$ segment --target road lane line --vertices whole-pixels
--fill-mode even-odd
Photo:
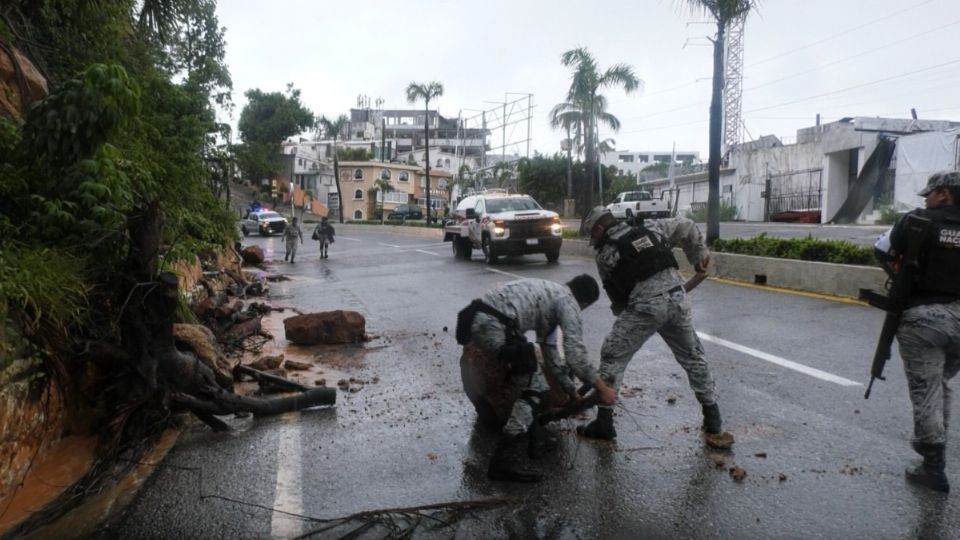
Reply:
[[[825,381],[834,383],[843,386],[862,386],[862,383],[854,381],[811,367],[748,347],[703,333],[698,331],[697,334],[701,339],[754,357]]]
[[[519,279],[523,279],[523,276],[508,272],[492,268],[486,267],[486,270],[496,273]]]
[[[439,256],[439,254],[437,253],[432,252],[420,249],[417,249],[414,251],[426,254],[435,256]]]
[[[378,244],[380,245],[389,247],[394,248],[402,248],[403,246],[398,245],[390,244],[379,242]]]
[[[338,239],[351,241],[358,242],[362,241],[361,239],[343,236],[337,235],[336,238]]]
[[[284,424],[280,429],[277,453],[277,467],[274,504],[273,509],[294,514],[303,514],[302,459],[300,413],[294,412],[283,415]],[[271,538],[292,538],[303,534],[303,521],[299,518],[276,511],[272,513],[271,526]]]

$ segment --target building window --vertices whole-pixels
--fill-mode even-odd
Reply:
[[[363,179],[363,170],[359,168],[358,168],[356,169],[355,169],[353,174],[354,180],[358,180],[362,181]]]
[[[410,181],[409,180],[409,175],[407,171],[403,171],[399,173],[399,181],[404,182]]]
[[[362,200],[363,198],[363,190],[359,189],[356,189],[354,195],[354,200]]]
[[[358,220],[362,220],[363,218],[363,214],[362,210],[358,210],[360,209],[354,211],[354,219]]]
[[[619,158],[619,162],[624,163],[630,163],[634,161],[634,157],[635,156],[627,154],[629,155],[620,155]]]
[[[444,161],[444,167],[446,168],[450,168],[451,163],[449,158],[445,158]]]
[[[381,172],[380,177],[381,179],[388,180],[391,178],[391,171],[387,169],[383,169]]]
[[[443,160],[438,158],[436,166],[439,168],[439,167],[443,167]]]

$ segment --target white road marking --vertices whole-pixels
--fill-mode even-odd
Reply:
[[[488,267],[486,267],[486,270],[496,273],[519,279],[523,279],[523,276],[508,272]]]
[[[281,429],[277,455],[277,466],[274,509],[295,514],[303,514],[302,457],[300,420],[302,415],[298,412],[284,414],[284,424]],[[292,538],[303,534],[303,521],[299,518],[274,511],[271,522],[271,538]]]
[[[402,248],[403,246],[391,244],[384,243],[380,242],[379,245],[395,248]]]
[[[439,254],[437,253],[432,252],[420,249],[417,249],[414,251],[426,254],[435,256],[439,256]]]
[[[336,238],[337,239],[352,241],[357,242],[363,241],[361,239],[337,235]]]
[[[696,334],[704,340],[754,357],[825,381],[834,383],[843,386],[862,386],[862,383],[854,381],[811,367],[748,347],[700,332]]]

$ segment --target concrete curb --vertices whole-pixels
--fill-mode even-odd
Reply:
[[[882,291],[887,278],[882,268],[773,258],[714,252],[712,256],[712,269],[710,276],[748,283],[840,297],[859,298],[861,291],[867,289]],[[339,232],[368,230],[442,241],[444,231],[437,229],[386,225],[382,226],[335,224]],[[564,239],[561,250],[562,256],[593,259],[595,252],[586,240]],[[681,249],[674,249],[681,271],[688,272],[693,271]]]

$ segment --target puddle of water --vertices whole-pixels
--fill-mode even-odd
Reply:
[[[54,446],[39,460],[35,462],[24,479],[22,485],[5,498],[0,501],[0,536],[54,499],[88,472],[93,461],[95,449],[98,441],[94,436],[83,437],[71,436],[63,439]]]

